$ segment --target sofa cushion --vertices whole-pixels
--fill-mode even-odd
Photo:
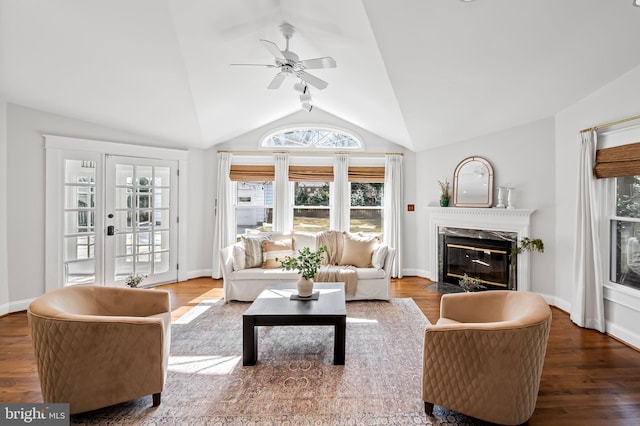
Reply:
[[[242,234],[241,238],[244,246],[245,252],[245,268],[261,268],[263,261],[262,245],[261,244],[263,240],[270,240],[271,236],[268,235],[259,237],[248,237]]]
[[[290,279],[293,286],[300,277],[300,274],[294,271],[287,271],[280,269],[251,268],[232,272],[231,276],[235,280],[253,280],[253,279],[266,281],[273,280],[281,280]]]
[[[232,247],[232,256],[233,270],[240,270],[245,269],[245,259],[246,255],[245,250],[243,245],[239,244],[234,244]]]
[[[384,265],[388,251],[388,246],[380,242],[374,249],[372,256],[372,260],[371,262],[373,267],[377,269],[383,269]]]
[[[295,256],[295,251],[293,250],[294,238],[290,238],[278,241],[264,240],[261,243],[262,247],[263,259],[262,268],[268,269],[281,268],[281,264],[280,261],[276,261],[276,258],[281,259],[285,258],[287,256]]]
[[[299,231],[293,231],[293,238],[295,239],[294,243],[294,247],[295,251],[299,251],[305,247],[309,247],[312,251],[316,251],[317,241],[316,233],[307,232]]]
[[[367,268],[371,266],[372,262],[372,256],[374,248],[380,241],[376,238],[365,238],[344,232],[343,237],[344,235],[342,256],[339,265],[352,265],[361,268]]]

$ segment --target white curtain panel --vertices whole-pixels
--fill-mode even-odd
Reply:
[[[601,332],[605,331],[604,305],[603,294],[603,276],[598,229],[598,210],[597,199],[598,183],[593,174],[597,140],[597,131],[586,131],[580,133],[580,157],[579,161],[576,226],[576,234],[574,250],[574,263],[575,283],[570,318],[576,324],[582,327],[595,329]]]
[[[348,180],[349,154],[336,154],[334,157],[334,177],[332,195],[332,202],[333,202],[331,218],[331,229],[341,231],[350,231],[350,185]]]
[[[289,157],[287,153],[276,153],[274,156],[275,166],[274,207],[273,231],[280,232],[286,232],[290,230],[293,224],[292,217],[292,212],[289,193],[289,181],[288,176],[289,170]]]
[[[396,249],[396,254],[394,262],[391,269],[391,277],[398,278],[402,278],[402,231],[401,226],[403,207],[403,193],[404,189],[402,155],[390,154],[385,156],[384,206],[384,240],[387,245]]]
[[[232,183],[229,177],[232,154],[227,152],[218,153],[217,184],[215,206],[215,216],[213,242],[212,278],[222,278],[219,252],[221,249],[234,243],[236,234],[233,204],[233,192]]]

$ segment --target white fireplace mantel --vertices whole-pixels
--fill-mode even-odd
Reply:
[[[437,281],[439,276],[438,263],[438,227],[442,226],[469,229],[512,232],[517,234],[518,241],[525,237],[529,237],[531,215],[536,211],[532,209],[509,209],[485,208],[432,207],[427,206],[426,210],[429,220],[430,244],[430,272],[432,281]],[[517,256],[517,290],[522,291],[530,291],[530,253],[526,251]]]

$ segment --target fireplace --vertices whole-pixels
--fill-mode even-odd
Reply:
[[[515,233],[439,227],[439,241],[441,257],[441,264],[439,281],[458,285],[459,280],[465,275],[476,279],[489,290],[516,290],[516,262],[512,263],[510,252],[516,243],[517,236]]]
[[[427,206],[425,210],[429,224],[428,229],[429,251],[428,260],[429,270],[425,271],[428,278],[435,282],[444,282],[444,234],[448,234],[452,237],[471,238],[486,241],[509,241],[511,245],[529,236],[531,216],[536,210],[522,209],[477,208],[446,207],[448,208]],[[523,291],[530,291],[530,255],[527,251],[509,259],[510,265],[508,283],[508,289]],[[481,257],[475,257],[477,261],[489,263]],[[473,262],[474,265],[481,265],[477,262]],[[494,281],[492,278],[486,281]],[[490,249],[496,248],[491,245]]]

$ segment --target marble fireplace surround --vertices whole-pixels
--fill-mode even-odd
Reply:
[[[447,227],[491,231],[513,232],[517,234],[518,241],[525,237],[530,237],[530,219],[535,210],[531,209],[505,209],[489,208],[427,207],[426,210],[429,217],[430,249],[430,257],[429,261],[431,277],[428,278],[437,283],[439,275],[439,260],[438,227]],[[530,291],[530,253],[525,251],[517,256],[517,291]]]

